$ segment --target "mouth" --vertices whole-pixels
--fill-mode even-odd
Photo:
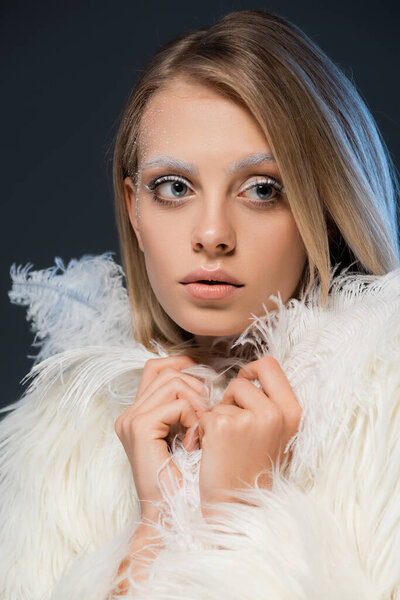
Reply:
[[[228,282],[216,280],[198,280],[192,282],[182,283],[186,292],[191,296],[197,299],[206,300],[220,300],[231,296],[237,293],[240,288],[244,287],[244,284],[235,284]]]
[[[190,283],[194,283],[208,285],[212,286],[215,285],[227,285],[237,287],[243,287],[244,284],[234,284],[229,282],[216,280],[197,280],[199,281],[192,282]]]
[[[240,289],[245,285],[232,274],[220,267],[212,269],[202,267],[198,267],[186,275],[180,282],[184,287],[185,292],[198,299],[209,300],[218,300],[240,293]]]

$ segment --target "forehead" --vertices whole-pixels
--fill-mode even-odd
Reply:
[[[267,150],[265,136],[258,124],[250,112],[236,102],[224,96],[216,91],[197,82],[185,82],[179,81],[156,93],[151,99],[145,109],[141,121],[138,146],[139,156],[147,157],[156,150],[160,152],[177,150],[190,151],[209,151],[242,145],[251,147],[264,145],[263,149]]]

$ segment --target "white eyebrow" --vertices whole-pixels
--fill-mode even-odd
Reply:
[[[265,153],[266,152],[256,153],[257,154],[250,155],[234,163],[225,169],[226,174],[231,174],[236,172],[242,169],[246,168],[260,164],[264,162],[275,162],[275,158],[271,152]]]
[[[198,175],[198,169],[192,164],[180,159],[166,155],[160,155],[153,158],[143,164],[140,170],[143,170],[151,166],[165,166],[174,169],[180,170],[185,172],[189,175],[196,176]],[[266,162],[275,162],[273,154],[269,152],[260,152],[246,157],[236,162],[224,169],[227,174],[232,174],[242,169],[257,165]]]

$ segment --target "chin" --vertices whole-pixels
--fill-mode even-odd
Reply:
[[[237,326],[239,325],[229,327],[217,326],[218,325],[212,326],[203,324],[196,326],[191,326],[186,323],[180,326],[188,332],[194,335],[200,336],[215,337],[229,337],[239,335],[248,325],[250,322],[242,326]]]
[[[174,322],[181,328],[192,335],[208,337],[230,337],[241,334],[251,323],[252,321],[248,313],[245,314],[225,309],[221,309],[217,311],[207,312],[195,310],[194,311],[190,310],[175,312],[177,311],[166,311]]]

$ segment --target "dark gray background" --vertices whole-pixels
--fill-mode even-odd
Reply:
[[[54,265],[54,256],[60,256],[65,262],[88,253],[116,252],[114,258],[119,261],[117,237],[113,213],[111,168],[113,139],[124,104],[140,70],[158,47],[168,40],[189,30],[210,25],[228,11],[244,8],[265,8],[284,16],[304,30],[353,80],[376,119],[397,165],[400,158],[399,20],[400,2],[313,1],[285,0],[265,2],[205,2],[200,3],[154,0],[139,3],[123,1],[70,2],[66,3],[3,0],[0,9],[1,103],[2,227],[0,265],[1,293],[1,405],[15,401],[23,391],[20,381],[33,364],[29,357],[38,351],[30,346],[32,337],[24,308],[10,304],[7,293],[10,288],[9,270],[12,263],[23,264],[31,262],[36,270]]]

